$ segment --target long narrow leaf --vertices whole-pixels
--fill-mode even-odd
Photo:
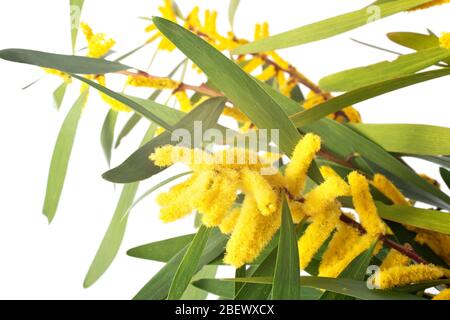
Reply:
[[[208,240],[209,235],[211,230],[204,226],[201,226],[198,231],[196,235],[192,241],[181,262],[172,281],[171,286],[169,290],[168,296],[168,300],[176,300],[180,299],[189,285],[198,268],[199,261]]]
[[[59,110],[62,104],[65,94],[68,84],[67,82],[64,82],[59,86],[57,88],[53,93],[53,98],[56,109]]]
[[[64,72],[78,74],[102,74],[130,69],[131,67],[118,63],[100,59],[78,56],[56,54],[32,50],[20,49],[5,49],[0,51],[0,58],[9,61],[34,65],[46,68],[56,69]]]
[[[296,233],[290,210],[286,201],[284,201],[282,211],[282,221],[279,240],[277,257],[272,290],[272,298],[275,300],[296,300],[300,298],[300,276],[299,259]]]
[[[139,186],[138,182],[124,185],[117,205],[111,221],[102,241],[92,262],[84,281],[83,285],[85,288],[90,286],[98,280],[108,268],[111,264],[116,256],[122,242],[127,224],[128,218],[125,214],[133,202],[134,199]],[[147,131],[143,139],[142,144],[143,144],[153,137],[156,130],[156,126],[152,124]]]
[[[107,162],[108,166],[110,166],[112,150],[116,122],[117,122],[118,113],[114,110],[110,109],[107,114],[104,121],[101,131],[100,139],[102,148]]]
[[[320,80],[319,84],[321,88],[327,91],[336,91],[338,92],[349,91],[380,82],[412,74],[431,66],[440,61],[450,57],[450,51],[444,48],[436,47],[401,56],[393,61],[385,61],[371,65],[342,71],[325,77]]]
[[[76,41],[79,28],[80,21],[84,0],[70,0],[70,18],[71,36],[72,52],[74,53],[75,51]]]
[[[235,15],[237,10],[240,3],[240,0],[230,0],[229,8],[228,13],[228,17],[231,28],[232,30],[234,26]]]
[[[431,1],[432,0],[398,0],[394,1],[384,1],[353,12],[348,13],[304,26],[276,35],[248,44],[239,47],[233,51],[233,54],[241,54],[262,52],[275,50],[304,44],[328,38],[359,27],[380,19],[412,8]]]
[[[46,192],[43,210],[44,215],[48,218],[49,222],[51,222],[56,213],[63,188],[70,157],[72,150],[79,121],[81,116],[82,110],[87,98],[87,91],[86,91],[80,95],[67,115],[63,123],[57,138],[52,157],[49,172]]]

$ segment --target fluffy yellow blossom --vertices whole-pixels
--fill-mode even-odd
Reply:
[[[410,258],[404,255],[398,251],[394,249],[390,249],[389,253],[387,255],[384,259],[380,267],[381,270],[386,270],[396,266],[405,266],[409,265],[410,261]],[[410,246],[406,244],[405,247],[410,248],[412,248]]]
[[[226,254],[224,260],[225,263],[238,267],[251,262],[256,258],[272,238],[279,227],[281,222],[281,210],[277,211],[274,215],[264,216],[259,211],[255,199],[250,195],[246,195],[239,217],[231,237],[226,246]]]
[[[81,27],[88,43],[88,51],[87,56],[94,58],[99,58],[103,56],[109,52],[111,48],[115,45],[115,41],[103,33],[98,33],[94,34],[91,28],[85,23],[81,23]]]
[[[236,225],[238,219],[241,213],[241,208],[239,207],[240,208],[235,208],[231,210],[228,214],[222,221],[219,226],[220,229],[222,233],[227,234],[231,234],[233,231]]]
[[[255,25],[254,38],[255,41],[266,38],[269,36],[269,26],[267,22],[263,22],[265,23]]]
[[[387,289],[399,286],[403,286],[408,284],[415,283],[422,281],[436,280],[441,278],[445,276],[445,273],[443,269],[430,264],[431,265],[419,264],[414,265],[406,266],[395,266],[386,270],[382,270],[378,273],[374,279],[375,281],[375,287],[383,289]]]
[[[319,137],[313,134],[307,134],[297,145],[293,153],[291,158],[291,162],[287,166],[285,172],[286,181],[287,187],[289,191],[292,195],[297,196],[299,192],[303,190],[306,180],[306,175],[310,165],[316,154],[320,150],[321,142]]]
[[[173,80],[168,78],[151,77],[142,75],[132,75],[134,76],[129,76],[127,80],[127,85],[138,87],[147,87],[157,89],[175,89],[179,86],[179,82]]]
[[[450,300],[450,289],[445,289],[440,292],[440,293],[433,297],[433,300]]]
[[[366,235],[361,236],[357,230],[351,226],[350,226],[340,221],[337,225],[337,230],[334,234],[323,256],[319,268],[319,276],[328,277],[337,277],[354,259],[368,248],[373,243],[373,237]]]
[[[389,180],[383,175],[379,174],[375,174],[372,183],[376,188],[395,204],[404,205],[410,205],[410,204],[406,199],[399,189]]]
[[[450,0],[434,0],[432,1],[431,1],[413,8],[408,11],[411,11],[420,10],[429,8],[435,6],[442,5],[450,2]]]
[[[193,107],[187,94],[184,90],[179,90],[174,93],[174,95],[180,105],[180,108],[182,111],[187,113],[193,109]]]
[[[247,194],[251,194],[256,201],[257,207],[261,214],[266,216],[270,215],[279,210],[280,202],[279,194],[277,193],[263,176],[256,171],[244,168],[241,172],[242,185]]]
[[[385,233],[386,231],[385,225],[378,215],[377,210],[369,190],[369,186],[368,182],[366,178],[360,174],[356,172],[352,172],[348,177],[348,179],[351,189],[352,198],[355,209],[360,217],[361,223],[369,235],[377,236]]]
[[[340,214],[341,212],[339,206],[336,204],[314,216],[313,221],[307,228],[305,232],[298,242],[299,255],[300,259],[300,268],[305,269],[309,264],[314,256],[333,231],[338,223]]]
[[[250,60],[243,68],[244,71],[248,73],[250,73],[259,67],[264,64],[264,60],[262,58],[258,57],[255,58]]]
[[[262,73],[256,76],[256,78],[262,81],[266,81],[272,78],[276,75],[276,70],[274,66],[272,65],[270,65],[264,69]]]
[[[447,33],[443,33],[441,37],[439,39],[440,46],[443,48],[450,49],[450,32],[445,32]]]
[[[147,41],[148,44],[160,38],[162,39],[158,45],[158,49],[168,51],[172,51],[176,48],[174,44],[159,32],[154,24],[150,24],[145,30],[147,32],[155,32]],[[173,9],[173,5],[171,0],[164,0],[164,5],[158,8],[163,18],[176,22],[176,15]]]
[[[120,112],[129,112],[132,110],[128,106],[113,98],[101,92],[100,93],[101,99],[111,107],[111,109]],[[106,86],[106,80],[104,75],[101,75],[96,78],[99,84],[103,86]]]
[[[328,116],[328,118],[336,120],[340,122],[345,122],[360,123],[362,122],[361,117],[359,113],[356,109],[351,106],[344,108],[340,111]],[[310,109],[319,105],[323,103],[327,100],[326,97],[327,94],[318,94],[312,91],[307,95],[307,99],[304,101],[303,106],[306,109]]]
[[[415,238],[415,241],[421,244],[426,245],[434,252],[439,256],[450,266],[450,235],[447,235],[432,231],[427,230],[417,229],[417,234]]]

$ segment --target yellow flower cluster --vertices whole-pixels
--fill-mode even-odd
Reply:
[[[304,234],[299,240],[299,249],[301,268],[306,268],[317,251],[335,229],[337,228],[321,267],[321,273],[337,275],[360,253],[366,249],[385,232],[385,227],[378,215],[369,191],[369,185],[365,177],[355,172],[348,176],[349,185],[329,167],[321,167],[324,182],[303,196],[308,170],[320,147],[320,137],[308,133],[297,145],[283,175],[276,168],[272,175],[263,175],[262,170],[272,168],[273,157],[264,157],[248,150],[240,149],[228,149],[209,154],[202,150],[171,146],[158,147],[150,158],[156,165],[165,167],[180,162],[189,166],[194,171],[190,178],[158,196],[157,201],[161,207],[161,219],[166,222],[177,220],[195,210],[202,214],[202,223],[208,227],[217,226],[225,233],[231,234],[226,250],[225,263],[238,267],[250,263],[257,257],[279,228],[281,220],[281,202],[286,194],[294,222],[297,223],[306,217],[311,221]],[[358,231],[340,221],[341,206],[337,199],[342,196],[352,196],[355,207],[362,225],[368,232],[361,236]],[[238,193],[243,193],[245,197],[242,205],[235,203]]]
[[[446,32],[442,34],[442,35],[439,39],[440,46],[443,48],[449,49],[450,51],[450,32]]]
[[[81,23],[81,27],[88,43],[88,51],[87,56],[94,58],[99,58],[103,56],[109,52],[111,48],[115,45],[115,41],[107,36],[103,33],[96,33],[95,35],[89,25],[85,23]]]
[[[427,245],[430,249],[443,259],[450,266],[450,235],[447,235],[436,232],[416,228],[415,230],[417,234],[415,238],[415,241],[421,244]]]
[[[344,108],[339,112],[329,115],[328,118],[333,119],[340,122],[344,122],[361,123],[362,121],[361,117],[358,111],[354,107],[350,106],[345,108]],[[319,105],[323,103],[327,100],[328,93],[318,94],[312,91],[308,94],[307,98],[303,104],[304,109],[310,109]]]
[[[445,289],[443,290],[437,295],[433,297],[433,300],[450,300],[450,289]]]
[[[186,91],[182,90],[177,90],[174,94],[174,95],[178,102],[180,106],[180,109],[184,112],[189,112],[193,109],[193,105],[191,103],[190,99],[187,94]]]
[[[425,9],[436,6],[445,4],[450,2],[450,0],[433,0],[431,1],[426,3],[418,6],[409,10],[410,11],[420,10]]]
[[[422,281],[436,280],[442,278],[446,276],[446,270],[442,268],[429,264],[430,265],[420,264],[405,266],[394,266],[388,269],[382,270],[378,273],[374,279],[376,287],[382,289],[387,289],[399,286],[403,286],[408,284],[415,283]]]
[[[406,256],[394,249],[391,249],[387,255],[384,259],[380,267],[381,270],[387,270],[393,267],[400,266],[408,266],[410,263],[410,258]],[[405,245],[406,248],[411,249],[410,245],[406,244]]]
[[[147,87],[157,89],[170,89],[174,90],[179,86],[179,82],[173,80],[168,78],[153,77],[144,75],[130,75],[127,80],[127,85],[138,87]]]

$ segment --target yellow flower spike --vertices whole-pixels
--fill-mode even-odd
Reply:
[[[323,211],[315,216],[312,223],[308,227],[303,235],[298,241],[298,245],[300,261],[300,268],[305,269],[310,263],[315,254],[316,254],[322,245],[328,238],[335,228],[335,227],[339,220],[340,210],[339,206],[335,204],[335,206],[325,211]]]
[[[179,90],[174,93],[174,95],[180,105],[180,110],[186,112],[186,113],[192,110],[193,108],[193,107],[187,94],[184,90]]]
[[[349,174],[348,179],[351,189],[352,198],[355,209],[360,217],[361,223],[369,235],[377,236],[375,235],[385,234],[386,230],[385,226],[383,222],[378,215],[377,210],[369,190],[369,185],[367,179],[363,176],[355,171]]]
[[[288,70],[290,66],[289,62],[288,62],[279,56],[276,52],[272,51],[268,53],[268,54],[277,65],[284,70]]]
[[[202,222],[205,226],[210,227],[219,226],[232,207],[237,195],[237,191],[239,187],[239,175],[236,171],[229,169],[224,169],[218,173],[218,177],[216,177],[210,189],[205,193],[196,207],[198,208],[199,212],[203,214]]]
[[[128,106],[113,98],[101,92],[100,91],[100,96],[103,101],[110,106],[111,109],[118,112],[130,112],[132,109],[128,107]],[[106,80],[104,75],[99,75],[96,79],[99,84],[103,86],[106,86]]]
[[[186,21],[187,26],[189,29],[189,26],[196,28],[198,28],[202,25],[201,24],[199,17],[199,7],[197,6],[192,9],[192,10],[188,15]]]
[[[171,187],[167,192],[163,192],[159,194],[156,198],[156,201],[158,205],[163,206],[167,206],[174,202],[187,191],[187,190],[198,177],[198,173],[194,173],[191,177],[184,181]]]
[[[195,207],[195,204],[198,200],[209,188],[216,177],[216,173],[212,170],[203,170],[198,173],[195,178],[190,185],[186,188],[184,192],[166,206],[161,207],[160,214],[160,219],[164,222],[172,222],[177,220],[187,215],[193,211]]]
[[[322,176],[324,179],[335,178],[339,178],[343,179],[329,166],[321,166],[320,168],[320,172]]]
[[[266,81],[272,78],[276,75],[276,70],[274,66],[272,65],[270,65],[264,69],[262,73],[256,76],[256,78],[262,81]]]
[[[157,166],[164,167],[170,166],[176,163],[183,163],[193,168],[201,168],[210,166],[214,163],[214,159],[212,155],[199,149],[191,149],[183,147],[168,145],[156,148],[154,152],[149,157]]]
[[[375,278],[375,283],[376,287],[383,289],[387,289],[405,285],[422,281],[427,281],[440,279],[445,275],[444,271],[440,268],[433,265],[417,264],[416,265],[404,266],[395,266],[386,270],[381,270]]]
[[[87,23],[82,22],[81,21],[80,26],[87,41],[89,42],[94,34],[91,28]]]
[[[223,115],[226,116],[230,117],[237,121],[241,123],[245,123],[249,121],[249,119],[243,112],[238,109],[234,107],[233,108],[229,107],[225,107],[223,111]]]
[[[227,244],[226,249],[226,254],[224,260],[225,263],[236,267],[240,267],[245,264],[253,262],[259,255],[274,235],[279,228],[281,221],[281,212],[279,209],[275,214],[268,216],[264,216],[258,211],[255,199],[250,195],[246,195],[245,199],[242,206],[241,213],[230,239]]]
[[[410,203],[406,199],[400,190],[389,180],[383,175],[379,174],[375,174],[372,183],[377,189],[395,204],[404,205],[410,205]]]
[[[111,38],[107,37],[104,33],[100,33],[94,34],[91,29],[86,23],[82,28],[88,43],[88,51],[87,56],[94,58],[99,58],[103,56],[109,52],[111,48],[115,45],[115,41]]]
[[[261,174],[256,171],[243,168],[241,172],[242,185],[246,193],[251,193],[255,199],[257,204],[257,207],[261,214],[266,216],[270,215],[279,210],[280,195],[276,193],[272,187],[268,182]]]
[[[261,36],[262,38],[266,38],[269,37],[270,34],[269,29],[269,24],[266,22],[265,21],[262,25],[261,30]]]
[[[323,255],[319,268],[319,276],[324,277],[336,277],[359,255],[368,248],[369,248],[373,240],[373,238],[367,235],[361,236],[357,230],[351,226],[339,221],[337,225],[337,230],[330,242],[327,249]]]
[[[174,22],[176,22],[176,15],[173,9],[172,1],[170,0],[164,0],[164,6],[162,6],[158,8],[163,17],[163,18],[168,19]]]
[[[409,10],[407,11],[413,11],[425,9],[436,6],[445,4],[450,2],[450,0],[434,0],[427,3],[420,5]]]
[[[281,88],[286,86],[287,81],[286,79],[283,71],[278,71],[277,74],[277,79],[279,87]]]
[[[450,289],[445,289],[440,292],[440,293],[435,296],[434,296],[432,300],[450,300]]]
[[[134,76],[129,76],[127,80],[127,85],[138,87],[147,87],[157,89],[169,89],[173,90],[179,87],[179,82],[173,80],[168,78],[151,77],[142,75],[132,75]]]
[[[350,194],[350,189],[346,182],[342,178],[338,177],[330,177],[317,187],[308,192],[305,197],[305,201],[303,205],[303,209],[307,214],[311,216],[320,215],[324,211],[325,211],[331,206],[335,204],[337,198],[342,196],[346,196]]]
[[[431,231],[418,229],[416,234],[415,241],[423,245],[427,245],[430,249],[443,259],[446,263],[450,265],[450,235],[447,235]]]
[[[380,266],[381,271],[382,270],[386,270],[396,266],[405,266],[409,265],[410,261],[410,258],[404,255],[398,251],[394,249],[390,249],[389,253],[387,255]],[[405,245],[406,247],[411,248],[409,245]]]
[[[238,220],[241,213],[241,208],[239,207],[240,208],[235,208],[230,211],[222,221],[219,226],[220,229],[223,234],[231,234],[233,231],[236,225]]]
[[[313,160],[316,154],[320,149],[321,142],[320,137],[309,133],[304,136],[299,142],[293,152],[290,163],[287,166],[285,172],[286,184],[287,188],[292,195],[297,196],[303,190],[306,180],[306,175],[311,163]]]
[[[261,39],[261,26],[259,23],[255,25],[254,36],[254,40],[256,41]]]
[[[260,66],[264,64],[264,63],[263,59],[262,59],[258,57],[251,59],[243,68],[244,72],[250,73],[256,69]]]

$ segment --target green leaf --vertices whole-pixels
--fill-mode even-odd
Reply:
[[[333,278],[309,276],[301,276],[300,281],[303,287],[308,287],[326,290],[329,291],[363,300],[425,300],[424,298],[414,295],[392,290],[386,290],[368,289],[367,282],[350,279]],[[272,282],[272,277],[251,277],[247,278],[235,278],[218,280],[218,281],[229,282],[233,282],[238,281],[247,283],[262,284],[270,285]]]
[[[96,282],[110,266],[116,256],[122,242],[125,232],[128,218],[125,214],[130,206],[132,204],[139,186],[139,182],[130,184],[124,185],[117,205],[114,214],[106,232],[84,280],[83,286],[86,288],[90,286]],[[147,131],[143,139],[142,143],[146,142],[153,137],[156,130],[156,126],[152,124]]]
[[[163,240],[147,244],[133,248],[127,251],[127,255],[137,258],[156,261],[168,263],[167,262],[171,259],[181,250],[191,242],[195,235],[196,234],[189,234],[177,237]]]
[[[441,69],[400,77],[398,78],[380,82],[356,89],[333,98],[313,108],[299,112],[291,116],[291,119],[296,126],[300,127],[316,121],[328,115],[336,112],[346,107],[396,90],[433,79],[445,76],[450,75],[450,70],[446,69]]]
[[[236,48],[232,53],[235,54],[243,54],[269,51],[296,46],[328,38],[365,25],[376,20],[407,10],[431,1],[432,0],[399,0],[395,1],[386,1],[378,3],[376,7],[372,5],[359,10],[334,17],[318,22],[307,25],[245,45]]]
[[[412,74],[431,66],[444,59],[450,57],[450,50],[438,47],[432,48],[401,56],[393,61],[385,61],[363,67],[360,67],[339,72],[325,77],[320,80],[319,84],[321,88],[327,91],[335,91],[339,92],[352,90],[380,82]]]
[[[430,34],[424,34],[409,32],[392,32],[387,34],[387,37],[392,41],[399,45],[418,51],[427,49],[435,47],[439,47],[439,39],[437,36]]]
[[[386,205],[380,202],[376,202],[376,205],[379,215],[384,219],[409,225],[428,230],[439,232],[445,234],[450,234],[450,214],[446,212],[425,209],[408,206],[396,205]]]
[[[225,281],[218,279],[205,278],[193,282],[193,285],[198,288],[216,295],[230,299],[234,299],[234,285],[232,281]],[[322,293],[321,291],[316,289],[307,287],[302,287],[301,293],[300,300],[318,300]],[[249,282],[245,284],[250,284]]]
[[[156,166],[153,162],[148,159],[149,155],[153,152],[156,147],[168,144],[178,144],[180,141],[172,141],[171,132],[164,132],[134,152],[130,157],[117,167],[103,174],[103,178],[109,181],[120,183],[127,183],[146,179],[163,170],[163,168]],[[203,131],[215,125],[223,109],[225,102],[224,98],[213,98],[206,101],[194,109],[173,127],[176,128],[183,128],[191,132],[194,130],[194,121],[201,121],[203,126]]]
[[[143,117],[141,115],[137,113],[133,113],[127,121],[119,133],[117,138],[116,141],[114,148],[118,148],[123,138],[125,138],[136,126],[140,121]]]
[[[272,299],[277,300],[296,300],[300,298],[300,275],[299,260],[296,231],[286,199],[283,203],[282,214],[282,221],[279,240],[277,257],[272,290]]]
[[[243,112],[252,120],[259,129],[273,129],[280,130],[280,147],[286,154],[290,155],[300,138],[299,133],[277,103],[247,74],[235,63],[227,58],[220,52],[208,43],[182,27],[170,21],[161,18],[155,17],[153,21],[159,30],[179,49],[198,66],[204,71],[210,81],[218,88]]]
[[[53,92],[53,96],[55,107],[58,111],[59,110],[62,104],[68,84],[67,82],[63,82],[60,86],[58,86],[56,90]]]
[[[47,217],[50,223],[55,216],[63,188],[70,157],[72,150],[79,121],[81,116],[82,110],[87,98],[87,91],[82,93],[76,101],[71,109],[68,113],[63,123],[57,138],[52,157],[49,172],[46,192],[43,210],[43,214]]]
[[[204,300],[208,297],[208,292],[200,289],[196,287],[191,283],[188,287],[183,295],[180,300]],[[192,278],[192,282],[205,278],[214,278],[217,272],[218,268],[218,266],[214,265],[206,265]]]
[[[386,150],[390,152],[410,154],[427,155],[450,155],[450,128],[429,125],[413,124],[348,124],[353,128],[360,133],[381,146]]]
[[[171,283],[188,248],[188,245],[180,251],[140,290],[134,298],[136,300],[158,300],[165,299],[169,291]],[[198,265],[198,271],[205,265],[212,261],[221,254],[223,253],[228,238],[222,234],[217,229],[213,229]]]
[[[440,171],[441,176],[448,188],[450,188],[450,171],[446,170],[446,169],[442,167],[441,166]]]
[[[0,58],[9,61],[34,65],[46,68],[56,69],[64,72],[78,74],[102,74],[121,71],[123,70],[130,69],[131,67],[118,63],[100,59],[78,56],[56,54],[32,50],[20,49],[5,49],[0,51]]]
[[[171,284],[168,295],[168,300],[176,300],[180,299],[189,285],[193,276],[197,272],[199,261],[207,242],[210,234],[211,229],[209,229],[205,226],[202,225],[199,229],[196,235],[190,244],[176,272]]]
[[[365,277],[368,267],[371,261],[373,255],[374,249],[378,241],[374,241],[370,247],[365,251],[358,256],[339,274],[338,278],[358,280],[363,281]],[[349,300],[349,296],[347,296],[327,291],[322,295],[321,300]]]
[[[79,28],[80,21],[82,9],[83,8],[84,0],[70,0],[70,20],[71,34],[72,52],[74,53],[75,51],[76,41]]]
[[[108,166],[110,166],[112,150],[116,121],[117,123],[118,112],[111,109],[107,113],[101,131],[101,143],[102,147]]]
[[[233,30],[234,26],[235,15],[237,10],[240,3],[240,0],[230,0],[229,8],[228,12],[228,16],[231,29]]]

